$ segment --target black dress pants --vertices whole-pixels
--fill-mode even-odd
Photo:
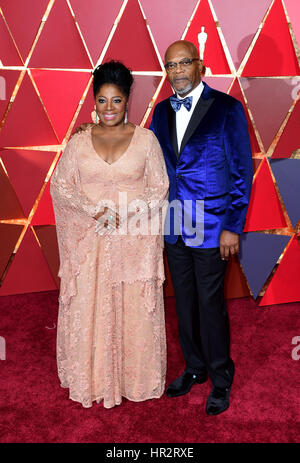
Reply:
[[[222,388],[230,386],[232,382],[234,373],[234,364],[230,356],[230,338],[228,318],[224,296],[224,283],[227,261],[221,259],[219,248],[194,248],[186,246],[180,235],[175,244],[164,243],[175,295],[178,324],[179,340],[186,364],[186,371],[193,374],[207,372],[214,386]]]

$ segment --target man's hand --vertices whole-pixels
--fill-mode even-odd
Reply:
[[[87,130],[90,127],[95,125],[97,124],[89,123],[84,123],[82,124],[78,127],[76,128],[75,133],[79,133],[79,132]]]
[[[227,230],[223,230],[221,233],[220,238],[220,252],[222,260],[228,260],[230,255],[233,256],[233,255],[238,253],[239,251],[239,235],[233,232],[231,232]]]

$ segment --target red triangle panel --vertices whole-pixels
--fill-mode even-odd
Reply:
[[[161,68],[143,16],[137,0],[130,0],[127,5],[114,34],[103,61],[108,61],[112,59],[117,60],[121,60],[127,66],[134,71],[161,71]]]
[[[255,173],[257,171],[262,161],[263,160],[258,158],[254,158],[252,159],[253,171]]]
[[[174,297],[174,289],[172,283],[170,272],[167,259],[164,253],[164,263],[166,278],[164,284],[164,296],[167,297]]]
[[[60,278],[58,277],[59,265],[60,261],[59,260],[59,254],[57,238],[56,227],[52,225],[50,226],[38,226],[34,227],[35,231],[37,235],[42,248],[42,251],[46,259],[52,275],[56,283],[58,288],[60,284]]]
[[[57,135],[60,143],[62,142],[78,106],[80,100],[90,78],[90,73],[84,72],[55,71],[41,70],[32,70],[32,75],[37,85],[41,97]]]
[[[6,224],[0,223],[0,242],[5,244],[5,246],[1,245],[0,248],[0,279],[3,274],[13,251],[21,233],[24,226],[10,224]]]
[[[299,283],[300,265],[300,248],[297,241],[297,237],[295,234],[290,242],[281,262],[278,267],[262,299],[259,304],[259,306],[271,305],[276,304],[300,301],[300,287]]]
[[[53,209],[52,199],[50,193],[50,182],[48,181],[45,189],[36,211],[33,217],[31,224],[34,225],[55,225],[55,217]]]
[[[199,48],[198,35],[201,31],[201,27],[204,26],[207,34],[207,39],[205,45],[205,49],[203,63],[210,68],[213,74],[231,74],[230,70],[224,51],[211,10],[209,5],[208,0],[201,0],[194,17],[185,37],[185,39],[194,43],[197,48]]]
[[[38,96],[28,75],[26,73],[15,99],[9,112],[3,128],[0,133],[0,146],[35,146],[57,144],[58,141]]]
[[[132,96],[129,100],[128,109],[128,118],[132,123],[136,124],[140,124],[147,108],[148,107],[155,92],[161,80],[161,77],[153,76],[134,76],[134,82],[132,90]]]
[[[250,292],[248,287],[247,282],[240,265],[239,260],[237,256],[231,258],[228,263],[228,267],[226,271],[225,284],[225,298],[228,299],[235,298],[246,297],[250,296]]]
[[[1,0],[1,7],[6,20],[12,34],[23,59],[25,61],[33,43],[36,35],[40,26],[43,15],[50,0]]]
[[[154,109],[156,104],[157,104],[165,99],[169,97],[174,93],[172,88],[167,79],[166,78],[159,93],[156,100],[153,108],[150,113],[148,118],[145,124],[146,129],[147,128],[150,126]]]
[[[226,41],[226,43],[229,48],[234,63],[237,70],[245,55],[259,26],[263,19],[272,1],[273,0],[253,0],[249,1],[233,0],[213,0],[212,3]]]
[[[14,89],[18,79],[20,75],[19,71],[0,69],[0,123],[2,121],[7,108]]]
[[[17,150],[7,150],[2,152],[2,158],[12,184],[18,196],[20,202],[26,215],[28,216],[41,189],[48,171],[55,156],[55,153],[43,151]]]
[[[288,158],[292,155],[295,150],[300,150],[300,139],[299,135],[300,131],[300,99],[294,108],[292,113],[289,118],[286,125],[273,154],[271,158]]]
[[[95,103],[93,95],[92,85],[90,85],[90,86],[85,99],[81,107],[72,132],[73,134],[79,126],[84,123],[92,123],[93,121],[91,115],[91,114],[94,110]]]
[[[251,194],[244,230],[244,232],[257,231],[272,229],[278,229],[287,227],[287,225],[271,174],[269,165],[265,157],[260,165],[260,166],[254,179]]]
[[[17,252],[9,268],[3,283],[0,289],[0,296],[33,292],[52,290],[57,289],[57,287],[50,272],[49,268],[40,248],[30,228],[28,228]]]
[[[176,2],[176,7],[173,0],[154,1],[152,0],[139,0],[143,9],[150,27],[160,54],[163,59],[164,57],[165,51],[170,44],[180,39],[193,12],[199,0],[184,0],[184,2]],[[166,25],[166,21],[161,18],[167,18],[167,28]]]
[[[233,77],[212,77],[204,76],[203,79],[209,86],[217,90],[222,92],[227,93],[233,81]]]
[[[300,74],[300,69],[292,41],[285,14],[281,0],[275,0],[268,15],[265,23],[255,44],[252,52],[241,75],[245,76],[292,76]]]
[[[0,203],[0,219],[21,219],[26,217],[23,211],[15,191],[13,187],[10,182],[9,178],[5,172],[1,164],[0,165],[0,198],[5,198],[5,201],[1,200]],[[0,152],[2,159],[2,152]]]
[[[107,0],[90,0],[87,2],[80,0],[71,0],[70,2],[84,39],[94,63],[96,64],[116,18],[124,0],[109,0],[109,8]],[[102,14],[104,10],[106,14]],[[100,23],[102,27],[98,27]]]
[[[29,63],[29,67],[54,68],[66,68],[89,69],[91,64],[69,8],[65,0],[60,0],[55,2],[51,10]]]
[[[22,66],[23,64],[7,28],[3,18],[0,13],[0,60],[4,66]]]

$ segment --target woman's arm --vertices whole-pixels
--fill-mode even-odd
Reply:
[[[80,191],[80,186],[77,163],[76,157],[76,153],[78,145],[78,136],[75,135],[68,143],[63,152],[58,162],[50,181],[50,192],[53,202],[54,208],[57,204],[62,208],[70,209],[79,213],[86,217],[93,217],[96,213],[96,207],[82,191]]]

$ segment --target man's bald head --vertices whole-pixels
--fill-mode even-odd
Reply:
[[[196,87],[198,86],[201,81],[201,76],[203,72],[203,67],[202,62],[199,58],[198,50],[193,43],[185,40],[180,40],[171,44],[167,49],[165,55],[165,61],[168,79],[173,88],[180,96],[184,97]]]
[[[175,53],[179,50],[187,50],[192,57],[195,58],[199,59],[199,54],[197,48],[192,42],[184,40],[178,40],[171,44],[167,49],[165,53],[165,62],[168,62],[168,55]]]

